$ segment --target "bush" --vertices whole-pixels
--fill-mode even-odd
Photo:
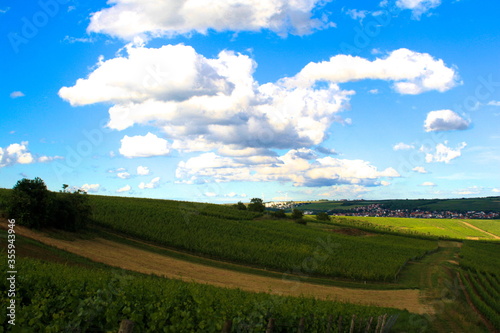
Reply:
[[[284,210],[282,209],[280,209],[272,213],[272,216],[276,218],[285,218],[287,217]]]
[[[247,208],[241,201],[237,203],[232,206],[239,210],[247,210]]]
[[[303,217],[303,211],[297,209],[293,209],[292,216],[293,219],[302,219]]]
[[[321,212],[316,215],[316,219],[320,221],[330,221],[330,216],[325,212]]]

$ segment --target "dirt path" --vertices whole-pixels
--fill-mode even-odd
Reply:
[[[94,261],[129,270],[192,282],[204,283],[222,287],[235,288],[255,292],[265,292],[282,295],[298,296],[303,295],[323,299],[345,301],[351,303],[406,309],[411,312],[421,314],[431,314],[435,312],[432,307],[421,302],[419,290],[366,290],[317,285],[309,283],[286,280],[247,274],[184,261],[142,250],[123,244],[100,238],[88,240],[64,240],[52,238],[42,233],[36,232],[16,225],[16,233],[18,234],[90,259]]]
[[[469,223],[462,220],[461,221],[462,223],[471,228],[477,230],[486,234],[494,238],[495,239],[500,239],[500,237],[494,234],[488,232]]]

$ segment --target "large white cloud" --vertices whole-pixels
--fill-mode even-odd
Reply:
[[[427,114],[427,117],[424,123],[424,127],[427,132],[436,131],[440,131],[463,130],[468,129],[470,125],[470,121],[463,118],[459,115],[451,110],[442,110],[432,111]]]
[[[196,53],[193,48],[183,45],[175,45],[158,48],[128,47],[128,56],[100,62],[88,78],[78,80],[74,86],[61,88],[59,94],[73,105],[83,105],[101,102],[111,102],[109,128],[123,130],[136,124],[151,125],[161,128],[174,141],[173,146],[181,149],[206,151],[222,145],[232,145],[241,148],[292,148],[320,144],[326,137],[326,131],[333,122],[342,120],[338,114],[348,102],[351,91],[343,91],[335,84],[329,84],[321,88],[307,87],[288,87],[281,82],[259,85],[252,76],[257,64],[247,56],[223,50],[215,59],[206,58]],[[175,62],[180,62],[178,69]]]
[[[220,156],[214,153],[208,153],[180,162],[176,171],[176,176],[180,182],[189,183],[244,181],[272,181],[291,182],[297,186],[306,186],[313,187],[339,185],[345,184],[350,185],[376,186],[383,185],[381,178],[392,178],[401,176],[391,167],[381,171],[368,162],[360,160],[339,159],[330,157],[318,158],[312,150],[304,149],[291,150],[284,155],[277,158],[277,163],[266,163],[250,165],[241,162],[234,158]]]
[[[167,155],[170,153],[169,144],[166,140],[158,137],[152,133],[148,132],[148,134],[144,136],[134,136],[130,137],[126,135],[124,137],[121,141],[121,146],[119,151],[123,156],[131,158],[136,157],[143,157],[158,156]],[[130,177],[130,174],[126,173],[121,174],[126,174]],[[119,175],[120,178],[129,178],[127,177],[120,177],[120,173]]]
[[[396,90],[402,93],[414,94],[429,90],[445,91],[458,83],[455,71],[429,55],[404,49],[394,51],[387,57],[371,61],[362,58],[341,55],[333,57],[327,62],[309,64],[296,76],[260,85],[252,77],[257,64],[248,56],[224,50],[215,58],[207,58],[199,54],[191,47],[180,44],[164,46],[160,48],[148,48],[141,46],[126,46],[127,55],[99,62],[96,69],[85,79],[79,79],[74,86],[60,88],[59,95],[73,105],[82,105],[104,102],[111,102],[109,128],[123,130],[136,124],[154,126],[163,130],[168,138],[172,139],[172,144],[163,143],[163,151],[155,155],[165,154],[168,149],[191,151],[212,151],[228,145],[233,150],[250,148],[261,149],[291,149],[320,145],[326,138],[326,132],[333,123],[344,121],[338,114],[347,107],[352,91],[342,90],[337,83],[366,79],[377,79],[394,81]],[[127,151],[126,146],[133,138],[125,137],[122,141],[121,153],[128,157],[151,156],[154,152],[145,153],[139,150]],[[317,81],[329,81],[318,86]]]
[[[288,33],[303,35],[332,25],[324,16],[320,18],[313,18],[313,10],[325,2],[324,0],[184,0],[111,0],[111,7],[103,9],[93,14],[87,30],[91,32],[103,33],[130,40],[137,36],[165,36],[170,37],[180,34],[188,34],[194,32],[205,34],[210,30],[221,31],[258,31],[265,29],[284,35]]]
[[[368,79],[375,79],[393,81],[395,90],[402,94],[419,94],[426,91],[435,90],[443,92],[459,84],[458,75],[454,69],[446,66],[443,60],[434,58],[426,53],[420,53],[403,48],[391,52],[387,57],[371,61],[357,56],[343,55],[333,56],[330,60],[317,63],[308,63],[294,79],[310,84],[311,81],[328,81],[336,83],[340,83]]]

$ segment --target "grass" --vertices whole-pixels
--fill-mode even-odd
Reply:
[[[392,227],[394,231],[409,232],[415,232],[420,234],[455,239],[467,239],[472,237],[482,239],[493,239],[493,237],[478,230],[473,229],[456,219],[422,219],[406,218],[384,217],[354,217],[349,216],[345,217],[337,217],[332,221],[335,223],[348,225],[355,221],[367,222],[373,224],[374,227],[379,226]],[[492,233],[499,233],[500,220],[465,220],[469,223],[479,227],[486,226],[491,230],[483,229]]]

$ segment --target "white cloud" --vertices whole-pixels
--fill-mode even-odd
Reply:
[[[423,186],[433,187],[437,186],[435,183],[431,182],[425,182],[420,185]]]
[[[365,17],[369,14],[369,11],[365,10],[349,9],[345,11],[348,16],[355,20],[359,20],[361,23]]]
[[[124,156],[129,158],[138,157],[143,157],[158,156],[167,155],[170,153],[169,144],[166,140],[158,137],[152,133],[148,132],[148,134],[144,136],[134,136],[130,137],[126,135],[124,137],[121,141],[121,146],[119,150],[120,154]]]
[[[378,94],[379,92],[379,90],[377,89],[372,89],[368,91],[370,94]]]
[[[463,118],[459,115],[451,110],[444,109],[446,110],[438,110],[429,112],[426,119],[424,123],[424,127],[427,132],[436,131],[440,131],[463,130],[468,129],[470,125],[470,121]]]
[[[192,47],[181,45],[168,45],[158,49],[128,46],[128,56],[100,62],[97,69],[86,79],[79,79],[73,87],[62,87],[58,94],[73,105],[83,105],[101,102],[111,102],[109,128],[123,130],[136,124],[155,126],[161,128],[174,141],[172,146],[191,151],[207,151],[226,145],[241,148],[293,148],[320,144],[325,138],[327,129],[334,122],[343,120],[337,114],[343,110],[353,92],[341,90],[336,84],[328,84],[320,88],[290,86],[281,81],[259,85],[252,76],[257,64],[247,56],[227,51],[221,52],[217,58],[209,59],[197,54]]]
[[[289,33],[299,35],[308,34],[316,30],[333,26],[324,15],[321,19],[313,18],[312,11],[326,2],[318,0],[299,1],[277,0],[208,0],[204,1],[182,0],[165,0],[161,1],[149,0],[113,0],[110,7],[92,14],[90,25],[87,27],[88,32],[104,33],[124,39],[131,40],[136,36],[147,36],[156,37],[161,36],[172,37],[179,34],[190,34],[194,32],[206,34],[211,30],[220,31],[251,31],[270,30],[283,36]]]
[[[11,93],[10,96],[10,97],[14,99],[16,98],[23,97],[26,95],[23,92],[19,91],[15,91]]]
[[[426,163],[437,162],[441,162],[448,163],[452,160],[461,156],[461,150],[468,145],[464,142],[458,145],[456,149],[451,148],[447,146],[448,142],[446,140],[444,143],[440,143],[436,145],[435,150],[431,153],[426,147],[421,147],[421,151],[426,153],[425,157]]]
[[[496,188],[492,189],[492,192],[499,193],[500,193],[500,188]]]
[[[219,182],[242,181],[270,181],[291,182],[296,186],[318,187],[345,184],[353,184],[371,186],[388,185],[381,182],[379,178],[392,178],[401,176],[391,167],[381,171],[366,161],[358,160],[337,159],[329,156],[322,158],[312,158],[314,155],[312,150],[300,149],[298,150],[291,150],[282,156],[278,157],[278,163],[268,163],[248,165],[240,162],[233,158],[219,156],[214,153],[206,153],[180,162],[176,171],[176,176],[180,182],[189,183],[203,183],[209,181]]]
[[[493,100],[491,101],[490,101],[486,104],[489,106],[500,106],[500,101],[497,101]]]
[[[416,148],[412,145],[409,145],[402,142],[399,143],[393,146],[393,150],[397,151],[400,150],[406,150]]]
[[[142,176],[147,175],[151,174],[150,173],[150,169],[148,167],[144,166],[138,166],[137,169],[137,174]]]
[[[160,177],[155,177],[157,178],[153,178],[149,183],[142,182],[137,186],[141,189],[151,189],[158,188],[160,183]]]
[[[127,185],[123,187],[116,190],[116,193],[120,193],[127,192],[131,190],[131,186],[129,185]]]
[[[408,9],[412,11],[412,14],[415,19],[420,19],[421,15],[427,12],[432,9],[437,7],[441,4],[441,0],[396,0],[396,6],[402,9]]]
[[[412,170],[419,173],[424,174],[428,173],[427,171],[424,167],[418,166],[412,169]]]
[[[394,81],[394,89],[401,94],[419,94],[426,91],[435,90],[442,92],[446,91],[459,84],[458,76],[454,69],[446,66],[442,59],[436,59],[426,53],[421,53],[402,48],[391,52],[387,57],[371,61],[357,56],[343,55],[333,56],[330,60],[319,63],[308,63],[295,78],[301,82],[320,81],[327,81],[339,83],[370,79]]]
[[[467,188],[459,190],[455,192],[456,194],[465,195],[477,195],[481,193],[484,189],[482,187],[476,186],[471,186]]]
[[[117,173],[117,177],[118,177],[122,179],[127,179],[131,177],[130,173],[126,172],[119,172]]]
[[[30,164],[38,162],[43,163],[49,162],[58,159],[63,159],[63,157],[57,156],[38,156],[34,155],[29,151],[28,146],[29,142],[25,141],[18,143],[14,143],[4,148],[0,147],[0,168],[17,164]]]
[[[217,195],[217,193],[213,192],[206,192],[205,191],[204,196],[211,197],[216,197]]]
[[[100,184],[85,184],[80,187],[80,188],[82,191],[90,193],[96,193],[98,192],[100,188]]]

